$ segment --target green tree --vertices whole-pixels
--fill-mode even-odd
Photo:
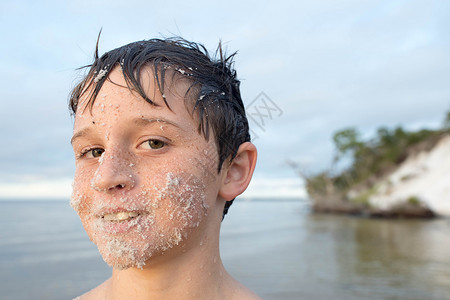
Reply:
[[[354,128],[347,128],[336,132],[333,136],[333,141],[336,148],[337,152],[335,159],[336,160],[347,154],[353,154],[361,147],[363,143],[359,139],[359,132]]]

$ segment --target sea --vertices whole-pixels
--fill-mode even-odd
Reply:
[[[345,216],[311,214],[309,201],[294,199],[237,199],[223,222],[221,237],[221,252],[225,267],[234,277],[265,299],[284,300],[321,299],[348,300],[359,299],[443,300],[450,299],[450,219],[420,220],[395,220],[373,219]],[[103,282],[111,275],[111,269],[104,263],[95,246],[89,240],[76,214],[69,205],[69,201],[0,201],[0,299],[73,299]]]

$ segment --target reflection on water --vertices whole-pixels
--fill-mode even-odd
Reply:
[[[450,218],[429,221],[395,220],[380,220],[328,215],[313,215],[308,212],[308,203],[296,201],[246,202],[238,199],[223,222],[221,237],[221,247],[224,264],[231,274],[266,299],[283,300],[291,299],[338,300],[374,299],[405,300],[439,300],[450,299]],[[0,281],[1,299],[71,299],[96,286],[110,276],[110,270],[102,260],[95,247],[88,239],[76,215],[66,202],[53,203],[49,202],[5,203],[0,202],[0,210],[3,216],[0,220]]]
[[[334,260],[337,271],[337,280],[342,284],[353,290],[356,296],[392,299],[446,299],[450,299],[450,250],[449,224],[448,220],[429,221],[413,220],[383,220],[328,216],[310,216],[306,219],[310,225],[321,230],[327,230],[332,244]],[[311,232],[320,234],[317,230],[313,229]]]
[[[256,230],[245,237],[254,243],[253,254],[234,257],[229,259],[234,269],[238,267],[255,270],[252,272],[237,272],[237,276],[267,299],[450,299],[450,220],[442,219],[429,221],[417,220],[394,220],[368,219],[342,216],[309,214],[305,205],[297,202],[253,202],[240,204],[244,214],[238,213],[237,207],[231,213],[237,213],[232,224],[245,228],[250,212],[259,216],[263,232]],[[233,241],[231,237],[225,241],[225,247],[232,247]],[[238,265],[232,262],[237,259]],[[233,250],[227,249],[226,254]]]

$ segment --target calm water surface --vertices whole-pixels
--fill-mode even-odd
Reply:
[[[431,221],[391,220],[376,220],[327,215],[313,215],[309,213],[307,203],[296,201],[245,201],[235,202],[223,224],[221,246],[224,263],[230,273],[265,299],[343,299],[418,299],[450,299],[450,219],[440,219]],[[98,285],[109,277],[110,269],[104,264],[95,247],[88,239],[76,215],[66,202],[0,202],[0,287],[1,299],[71,299]]]

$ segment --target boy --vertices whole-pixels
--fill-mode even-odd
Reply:
[[[212,60],[203,46],[180,39],[154,39],[129,44],[106,53],[99,59],[97,42],[94,64],[90,65],[88,74],[70,95],[70,107],[75,119],[72,143],[76,158],[76,167],[71,204],[78,214],[89,237],[97,246],[103,258],[113,269],[112,277],[102,284],[80,298],[82,299],[261,299],[232,278],[224,269],[219,254],[219,234],[221,222],[233,200],[247,188],[255,167],[257,153],[254,145],[250,142],[249,130],[235,72],[232,68],[232,56],[224,58],[219,44],[219,60]]]

